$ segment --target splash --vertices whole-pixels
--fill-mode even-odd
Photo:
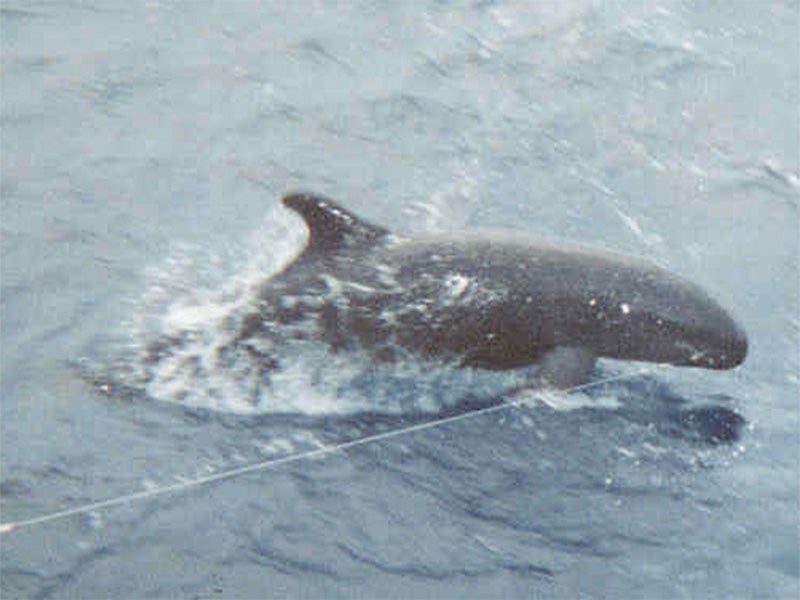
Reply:
[[[135,351],[134,370],[149,397],[180,403],[189,406],[241,413],[258,411],[258,369],[232,356],[223,361],[222,350],[230,345],[261,283],[288,263],[304,244],[307,234],[301,224],[277,207],[241,247],[210,250],[188,244],[175,244],[162,264],[147,271],[146,292],[135,308],[130,330]]]
[[[321,342],[305,339],[282,339],[277,343],[265,339],[259,348],[237,342],[244,320],[258,302],[258,293],[263,282],[283,268],[305,244],[307,234],[296,218],[277,208],[238,251],[230,248],[226,253],[183,244],[174,246],[163,264],[149,271],[146,292],[134,312],[131,330],[135,350],[133,359],[135,376],[148,397],[191,407],[238,414],[296,413],[310,415],[345,415],[366,412],[388,414],[437,413],[468,400],[474,402],[499,396],[506,390],[524,383],[524,372],[501,373],[457,368],[445,363],[434,363],[409,355],[394,363],[376,363],[367,353],[354,350],[337,353]],[[469,282],[454,276],[452,293],[468,293]],[[265,364],[264,356],[277,357],[274,365]]]

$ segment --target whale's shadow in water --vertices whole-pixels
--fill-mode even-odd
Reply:
[[[587,392],[590,398],[613,397],[618,401],[620,407],[611,409],[599,402],[596,407],[589,404],[575,410],[582,411],[607,412],[609,419],[623,419],[654,430],[662,436],[695,444],[715,446],[734,443],[740,440],[747,421],[731,407],[736,399],[724,394],[715,394],[699,398],[684,397],[664,382],[646,377],[634,380],[620,381],[599,385]],[[354,427],[364,436],[458,416],[513,402],[513,397],[497,396],[490,398],[479,398],[466,395],[456,404],[433,413],[417,413],[402,415],[394,415],[377,412],[364,412],[348,416],[336,415],[312,418],[317,424],[324,423],[332,429],[338,424],[350,428]],[[293,422],[296,418],[290,415],[272,415],[270,419],[285,419]],[[302,416],[301,420],[310,419]]]
[[[622,406],[616,411],[621,418],[654,428],[658,433],[666,436],[709,445],[729,444],[739,441],[747,421],[731,407],[736,400],[727,394],[714,394],[702,397],[688,398],[675,391],[668,383],[653,377],[642,377],[600,385],[590,393],[600,395],[606,391],[618,398]]]

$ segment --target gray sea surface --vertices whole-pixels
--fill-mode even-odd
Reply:
[[[800,5],[796,0],[438,1],[0,1],[0,501],[0,595],[4,598],[523,598],[798,598],[800,586]],[[299,251],[306,235],[302,223],[279,205],[280,194],[298,188],[326,193],[363,217],[399,232],[507,227],[650,258],[706,288],[749,332],[750,354],[734,371],[705,371],[601,361],[589,389],[568,394],[535,395],[525,404],[473,415],[469,411],[503,401],[517,374],[435,373],[413,362],[375,372],[354,357],[305,346],[260,402],[253,402],[237,373],[206,362],[251,290]],[[189,331],[183,359],[136,386],[143,346],[155,334]],[[326,448],[313,456],[201,485],[191,483],[236,469]],[[336,445],[460,414],[465,418],[336,451]],[[724,440],[714,425],[744,419]],[[133,494],[127,502],[93,509],[80,507]]]

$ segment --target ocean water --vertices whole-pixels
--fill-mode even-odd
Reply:
[[[0,358],[0,522],[0,594],[3,598],[520,597],[565,598],[792,598],[800,595],[800,363],[800,4],[795,1],[345,2],[1,1],[0,6]],[[413,362],[375,370],[359,356],[333,355],[313,344],[301,346],[269,392],[252,401],[253,381],[208,361],[257,285],[301,250],[306,234],[300,221],[279,206],[280,194],[297,188],[324,192],[373,222],[401,231],[511,228],[648,257],[703,286],[733,312],[749,334],[750,354],[742,368],[716,372],[600,361],[590,388],[567,394],[503,395],[519,383],[519,374],[441,371]],[[155,335],[178,332],[189,340],[181,356],[142,384],[141,348]],[[740,430],[722,440],[714,423],[744,419]],[[128,501],[82,510],[118,497]]]

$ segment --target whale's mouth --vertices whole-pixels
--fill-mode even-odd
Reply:
[[[746,358],[748,351],[748,343],[747,338],[743,331],[737,328],[722,336],[713,344],[708,343],[709,336],[703,338],[701,343],[696,345],[685,343],[680,345],[683,349],[689,351],[684,360],[676,363],[677,365],[698,367],[717,370],[725,370],[734,368],[742,364]]]

